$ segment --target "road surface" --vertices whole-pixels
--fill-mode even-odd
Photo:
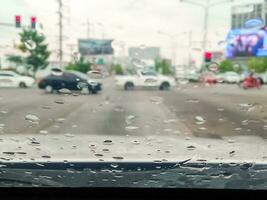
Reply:
[[[137,90],[129,92],[124,91],[115,87],[113,78],[104,79],[104,90],[99,95],[83,95],[46,94],[42,91],[36,88],[20,89],[0,88],[0,134],[75,134],[98,135],[121,136],[179,135],[183,135],[187,137],[198,137],[219,139],[223,137],[241,135],[253,135],[266,138],[267,132],[267,88],[244,91],[235,85],[219,85],[207,87],[197,84],[191,84],[181,85],[166,92],[155,90]]]

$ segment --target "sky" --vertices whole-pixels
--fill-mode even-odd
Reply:
[[[170,34],[174,34],[193,31],[193,41],[197,42],[201,41],[203,30],[203,25],[204,11],[199,7],[185,3],[180,3],[179,0],[63,0],[64,6],[64,53],[66,58],[71,52],[70,46],[77,45],[77,38],[87,38],[87,28],[85,24],[88,18],[91,23],[90,34],[91,38],[100,38],[104,37],[113,39],[124,43],[126,47],[143,45],[152,46],[160,46],[164,57],[171,58],[171,45],[169,37],[158,33],[159,31]],[[15,15],[21,15],[25,26],[30,24],[30,16],[36,16],[38,21],[43,24],[44,30],[41,31],[46,35],[50,50],[54,52],[58,49],[58,17],[57,12],[58,8],[58,4],[57,0],[0,0],[0,22],[13,23]],[[237,0],[232,4],[224,4],[214,7],[210,10],[209,31],[209,37],[212,42],[223,40],[230,27],[230,9],[232,5],[249,3],[262,2],[261,0]],[[189,38],[189,34],[182,34],[175,38],[176,50],[178,62],[182,62],[188,53],[187,47]],[[12,27],[0,27],[0,46],[6,44],[11,44],[18,39],[17,33],[20,31]],[[123,53],[121,48],[115,46],[116,53]],[[190,0],[200,3],[204,3],[208,0]],[[56,59],[56,53],[54,53],[52,58]],[[222,0],[214,0],[215,3]],[[199,43],[193,43],[196,47]],[[6,51],[2,47],[0,51]]]

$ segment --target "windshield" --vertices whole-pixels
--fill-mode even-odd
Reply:
[[[0,130],[0,186],[105,187],[199,188],[226,189],[267,189],[267,184],[267,37],[267,2],[262,0],[166,0],[89,0],[11,0],[0,2]]]

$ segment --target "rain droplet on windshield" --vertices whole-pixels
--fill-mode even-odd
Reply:
[[[57,104],[64,104],[65,103],[64,100],[60,99],[53,101]]]
[[[39,117],[36,117],[38,116],[31,114],[29,114],[25,116],[25,120],[32,122],[39,122],[40,121]]]
[[[105,145],[112,145],[113,143],[113,141],[111,140],[106,140],[102,143]]]
[[[162,103],[163,101],[164,100],[160,97],[151,97],[150,100],[152,103],[157,105]]]
[[[124,108],[121,106],[116,106],[114,109],[115,112],[124,112]]]
[[[136,118],[134,115],[128,115],[130,116],[126,116],[125,119],[126,124],[130,125],[131,123],[132,125],[132,121]]]
[[[205,123],[206,121],[207,120],[203,117],[201,116],[197,116],[195,117],[196,123],[196,124],[200,125]]]
[[[49,134],[48,133],[48,131],[44,130],[40,130],[40,132],[38,133],[45,135]]]
[[[60,88],[59,93],[64,94],[71,94],[72,93],[69,89],[64,88],[62,89],[61,90]]]
[[[118,156],[114,156],[116,157],[112,157],[113,159],[118,160],[123,160],[125,158]]]
[[[126,129],[124,130],[131,132],[129,131],[134,131],[140,128],[136,126],[128,126],[124,128]]]
[[[196,148],[197,147],[190,145],[192,146],[188,146],[187,149],[190,150],[195,150]]]

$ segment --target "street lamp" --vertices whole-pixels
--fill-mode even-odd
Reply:
[[[192,31],[188,32],[184,32],[176,34],[170,34],[160,31],[158,31],[158,34],[166,36],[170,38],[170,41],[172,49],[172,61],[174,66],[176,59],[176,49],[177,47],[175,42],[175,38],[185,34],[189,34],[189,48],[191,48],[192,36]],[[191,56],[190,54],[190,50],[189,52],[189,61]]]
[[[228,3],[234,2],[236,0],[227,0],[215,1],[214,3],[214,0],[206,0],[206,3],[202,4],[202,3],[195,2],[194,0],[180,0],[181,3],[188,3],[202,8],[203,10],[204,8],[204,31],[203,42],[202,47],[204,52],[206,52],[207,48],[207,42],[208,30],[209,12],[210,8],[215,7],[215,6],[223,4]]]

